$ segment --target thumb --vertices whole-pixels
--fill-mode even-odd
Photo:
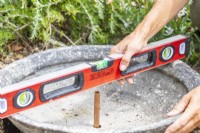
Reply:
[[[132,55],[135,54],[135,50],[131,49],[127,49],[125,53],[122,58],[121,62],[120,63],[120,70],[122,71],[126,70],[126,69],[128,66],[130,62]]]
[[[180,101],[167,115],[168,116],[170,116],[168,117],[174,116],[184,111],[188,104],[189,104],[190,100],[190,96],[189,95],[185,95]]]

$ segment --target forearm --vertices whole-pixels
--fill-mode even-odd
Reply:
[[[143,20],[132,33],[127,36],[114,47],[111,50],[111,54],[122,52],[123,53],[124,51],[124,54],[120,63],[120,70],[123,71],[127,68],[133,55],[138,52],[142,50],[142,48],[146,46],[149,39],[153,36],[165,25],[180,11],[189,0],[156,0],[155,4],[154,5],[150,11],[145,17]],[[130,83],[130,79],[128,79],[129,84]]]
[[[139,37],[144,40],[147,41],[153,36],[160,30],[162,29],[162,27],[166,25],[188,2],[190,0],[156,0],[155,4],[154,5],[150,11],[145,17],[142,22],[138,25],[136,29],[134,30],[133,35]]]

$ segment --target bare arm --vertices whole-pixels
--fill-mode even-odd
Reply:
[[[144,20],[140,23],[134,32],[135,35],[140,37],[145,40],[148,40],[153,36],[175,16],[184,6],[184,5],[188,3],[189,0],[157,0],[152,8],[149,13],[145,16]]]
[[[157,0],[154,5],[150,11],[145,17],[143,20],[131,34],[124,38],[124,39],[111,49],[111,54],[113,54],[119,52],[125,51],[124,55],[121,62],[120,68],[123,72],[126,69],[129,64],[132,55],[142,50],[142,48],[146,46],[149,39],[153,36],[165,25],[180,11],[189,0]]]

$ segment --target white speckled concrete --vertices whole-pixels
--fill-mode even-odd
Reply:
[[[119,86],[116,82],[111,85],[106,85],[86,91],[40,106],[34,108],[15,115],[9,118],[13,123],[25,133],[47,133],[70,132],[134,132],[159,133],[164,131],[164,129],[178,117],[166,118],[165,114],[178,102],[181,97],[193,88],[200,85],[200,75],[180,60],[176,62],[157,69],[138,74],[135,78],[135,84],[131,85]],[[110,46],[78,46],[76,47],[67,47],[50,50],[33,55],[16,62],[1,70],[0,71],[0,86],[4,86],[23,80],[29,79],[33,77],[65,68],[86,61],[92,61],[100,59],[104,56],[108,55]],[[101,128],[97,129],[93,129],[93,95],[96,90],[101,91]]]

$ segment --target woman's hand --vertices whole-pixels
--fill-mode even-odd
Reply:
[[[197,127],[200,126],[200,86],[191,91],[182,98],[180,102],[176,105],[172,111],[167,114],[167,115],[171,117],[183,112],[183,114],[171,125],[166,129],[165,133],[186,133],[190,132]]]
[[[144,46],[145,47],[147,45],[147,41],[143,39],[143,37],[137,35],[137,37],[134,32],[132,33],[127,36],[121,41],[118,44],[111,48],[110,54],[120,53],[124,54],[120,63],[120,70],[123,71],[127,68],[130,62],[132,56],[136,53],[140,52]],[[126,81],[131,84],[133,84],[133,79],[131,77],[127,77],[129,78],[126,78]],[[121,84],[124,84],[124,81],[123,80],[119,80],[120,85]]]

